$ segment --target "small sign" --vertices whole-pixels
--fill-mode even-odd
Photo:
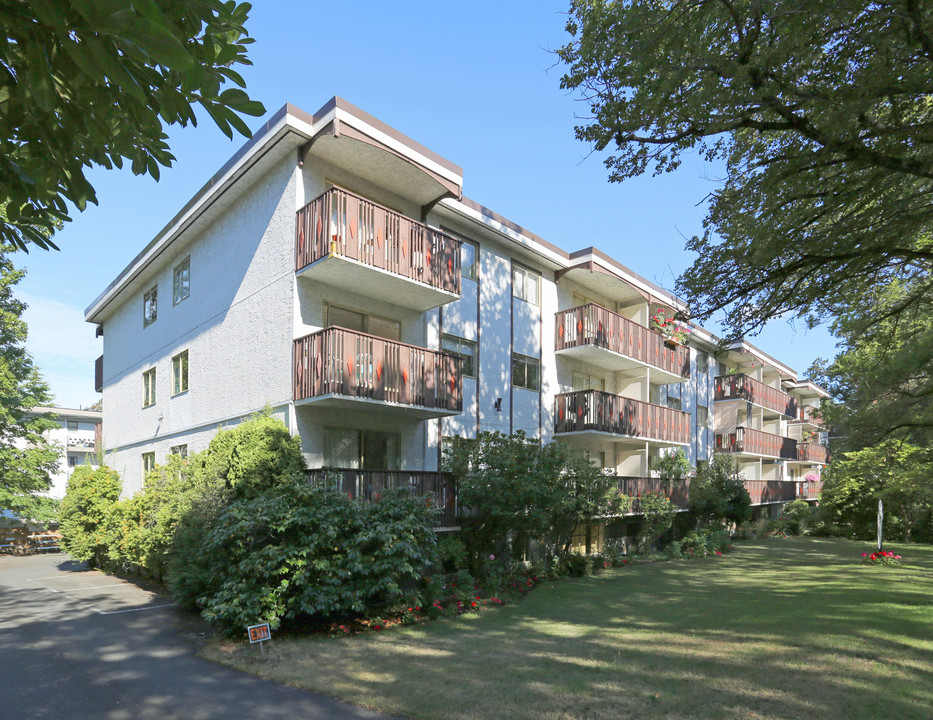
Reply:
[[[268,623],[266,623],[247,627],[250,644],[258,642],[262,643],[264,641],[271,639],[271,631]]]

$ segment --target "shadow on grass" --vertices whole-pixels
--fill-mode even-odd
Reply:
[[[681,718],[905,718],[933,718],[933,546],[899,548],[910,565],[896,569],[860,565],[861,545],[839,540],[784,539],[739,545],[730,556],[629,567],[588,579],[543,585],[519,606],[375,635],[336,640],[296,638],[277,641],[267,660],[234,652],[226,661],[270,677],[413,718],[477,718],[481,717],[592,718],[660,717]]]

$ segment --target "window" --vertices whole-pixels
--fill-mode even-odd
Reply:
[[[703,352],[699,352],[697,358],[697,370],[699,374],[709,374],[709,356]]]
[[[172,446],[170,449],[170,454],[179,456],[182,458],[187,458],[188,451],[186,443],[182,445]]]
[[[147,407],[155,404],[156,400],[156,368],[152,368],[143,373],[143,407]]]
[[[179,265],[175,267],[173,274],[173,305],[176,305],[189,297],[190,293],[190,256],[184,259]]]
[[[667,400],[667,406],[672,409],[680,411],[682,407],[682,403],[681,398],[668,395]]]
[[[188,351],[186,350],[172,358],[173,374],[173,386],[172,395],[175,396],[188,391]]]
[[[537,358],[533,358],[515,353],[512,354],[512,382],[513,386],[536,391],[539,389],[539,371],[540,363]]]
[[[540,293],[541,275],[534,271],[518,265],[513,265],[513,296],[520,299],[536,305],[540,305]]]
[[[147,327],[156,321],[157,317],[157,285],[149,290],[144,295],[144,306],[143,311],[144,315],[143,319],[144,323],[144,327]]]
[[[399,470],[400,435],[375,431],[337,428],[324,428],[324,466],[345,469],[392,470]]]
[[[142,453],[142,460],[143,474],[148,475],[155,467],[155,453],[153,452]]]
[[[326,327],[335,326],[366,333],[392,340],[399,341],[401,336],[400,321],[366,314],[332,305],[325,305]]]
[[[77,460],[78,460],[77,456],[71,455],[70,454],[67,458],[67,465],[70,467],[77,467]]]
[[[478,247],[472,243],[464,240],[461,245],[461,273],[462,277],[467,279],[476,280],[478,276],[477,256],[478,252]]]
[[[580,372],[574,371],[572,374],[572,385],[573,391],[592,390],[605,391],[605,379],[600,377]]]
[[[70,431],[75,431],[79,430],[78,421],[68,421],[67,424],[67,429]]]
[[[445,352],[459,357],[463,359],[463,375],[467,377],[476,377],[475,367],[476,349],[476,343],[465,339],[450,335],[444,334],[441,341],[441,349]]]
[[[708,407],[699,405],[697,407],[697,425],[698,429],[704,429],[708,427]]]

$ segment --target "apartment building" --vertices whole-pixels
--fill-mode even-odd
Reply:
[[[287,104],[272,117],[85,311],[105,340],[95,371],[104,398],[103,443],[128,495],[139,489],[146,470],[170,454],[201,451],[216,431],[268,406],[298,436],[310,468],[342,468],[349,477],[405,477],[404,483],[437,475],[445,437],[521,430],[543,442],[559,439],[608,471],[633,481],[649,476],[653,457],[683,447],[694,461],[706,459],[714,447],[734,453],[757,480],[789,481],[811,466],[781,454],[756,456],[744,433],[767,432],[784,435],[788,447],[811,436],[787,437],[797,418],[744,398],[744,406],[720,413],[718,403],[737,399],[714,354],[719,339],[695,326],[688,337],[651,330],[652,319],[685,309],[681,300],[593,247],[565,251],[464,196],[463,169],[336,96],[312,115]],[[754,365],[763,355],[745,342],[729,350],[728,368],[749,379],[735,385],[735,393],[755,381],[817,400],[821,391],[778,363]]]
[[[47,494],[51,497],[59,499],[64,497],[68,480],[76,467],[83,465],[97,466],[96,449],[102,414],[97,411],[56,407],[36,406],[29,411],[29,415],[40,416],[51,415],[58,426],[42,433],[46,440],[59,446],[63,452],[56,471],[52,475],[52,486]]]

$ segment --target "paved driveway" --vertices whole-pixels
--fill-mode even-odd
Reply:
[[[311,718],[383,718],[387,717],[302,691],[248,676],[195,657],[197,626],[186,619],[168,599],[70,560],[67,555],[58,553],[25,557],[0,556],[0,717],[4,720],[97,720],[253,718],[260,720]]]

